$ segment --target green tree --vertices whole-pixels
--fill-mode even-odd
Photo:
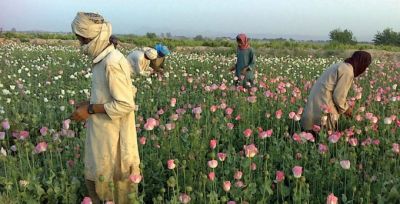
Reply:
[[[198,35],[194,37],[194,40],[199,41],[205,40],[203,39],[205,38],[201,35]]]
[[[387,28],[381,32],[378,32],[375,36],[373,40],[373,42],[377,45],[395,45],[400,46],[400,33],[398,33],[394,31],[390,28]]]
[[[357,43],[356,39],[353,35],[352,31],[346,29],[342,31],[342,30],[338,28],[339,29],[335,29],[330,32],[329,35],[331,42],[345,44],[351,44],[353,45]]]
[[[146,32],[146,37],[152,39],[157,38],[157,37],[156,33],[152,33],[148,32],[147,34]]]

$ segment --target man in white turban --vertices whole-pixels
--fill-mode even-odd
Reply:
[[[83,121],[87,120],[87,132],[85,144],[84,173],[88,190],[93,203],[99,203],[102,201],[114,201],[114,203],[129,203],[128,198],[128,194],[135,194],[136,185],[129,182],[129,175],[140,176],[140,170],[139,166],[140,162],[137,141],[134,112],[135,108],[134,98],[136,93],[136,89],[132,84],[130,75],[131,67],[129,63],[123,55],[114,46],[110,41],[110,37],[112,32],[111,24],[105,21],[99,14],[79,12],[72,23],[72,30],[78,38],[81,44],[83,52],[89,56],[93,63],[90,102],[84,102],[77,105],[76,110],[71,114],[71,119],[78,121]],[[129,196],[131,198],[136,196]]]
[[[144,48],[138,50],[134,50],[129,53],[127,57],[127,58],[130,63],[132,67],[132,72],[136,75],[148,76],[153,73],[153,69],[150,66],[150,61],[156,59],[158,55],[156,50],[152,48],[148,47],[144,47]]]

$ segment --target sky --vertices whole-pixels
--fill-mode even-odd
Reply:
[[[400,33],[400,0],[196,0],[63,0],[0,0],[0,27],[4,30],[10,30],[15,27],[17,31],[28,31],[35,30],[55,32],[71,32],[71,22],[78,11],[97,12],[113,25],[113,34],[135,34],[142,35],[147,32],[164,33],[170,32],[172,35],[192,37],[198,35],[213,37],[233,37],[238,33],[246,33],[252,38],[291,38],[299,40],[328,40],[329,32],[335,28],[350,29],[359,41],[371,41],[376,33],[389,27]]]

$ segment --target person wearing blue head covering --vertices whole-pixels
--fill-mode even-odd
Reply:
[[[166,56],[170,55],[170,51],[169,51],[168,47],[160,43],[157,43],[154,48],[157,52],[157,56],[158,55],[156,59],[150,61],[150,67],[153,68],[154,72],[154,73],[163,74],[164,64]]]

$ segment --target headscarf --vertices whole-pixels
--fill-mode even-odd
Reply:
[[[355,51],[351,57],[346,59],[344,62],[351,64],[353,67],[354,77],[357,77],[362,74],[371,63],[372,60],[371,55],[371,54],[365,51]]]
[[[250,46],[248,38],[244,33],[240,33],[242,34],[238,34],[236,38],[238,42],[239,41],[243,43],[242,44],[241,46],[238,46],[241,50],[250,48]]]
[[[101,15],[94,13],[90,13],[78,12],[76,16],[71,25],[73,33],[74,33],[85,38],[92,39],[88,44],[82,46],[83,52],[93,58],[93,59],[97,57],[110,43],[109,39],[111,35],[112,31],[112,27],[110,23],[104,21],[104,19]]]
[[[170,52],[167,46],[164,45],[160,43],[159,43],[155,45],[155,49],[157,50],[158,55],[162,57],[166,56],[170,54]]]
[[[148,47],[144,47],[143,50],[144,54],[146,55],[149,60],[153,60],[157,58],[157,51],[155,49]]]
[[[115,48],[118,46],[118,39],[115,35],[111,35],[109,39],[109,42],[113,44]]]

